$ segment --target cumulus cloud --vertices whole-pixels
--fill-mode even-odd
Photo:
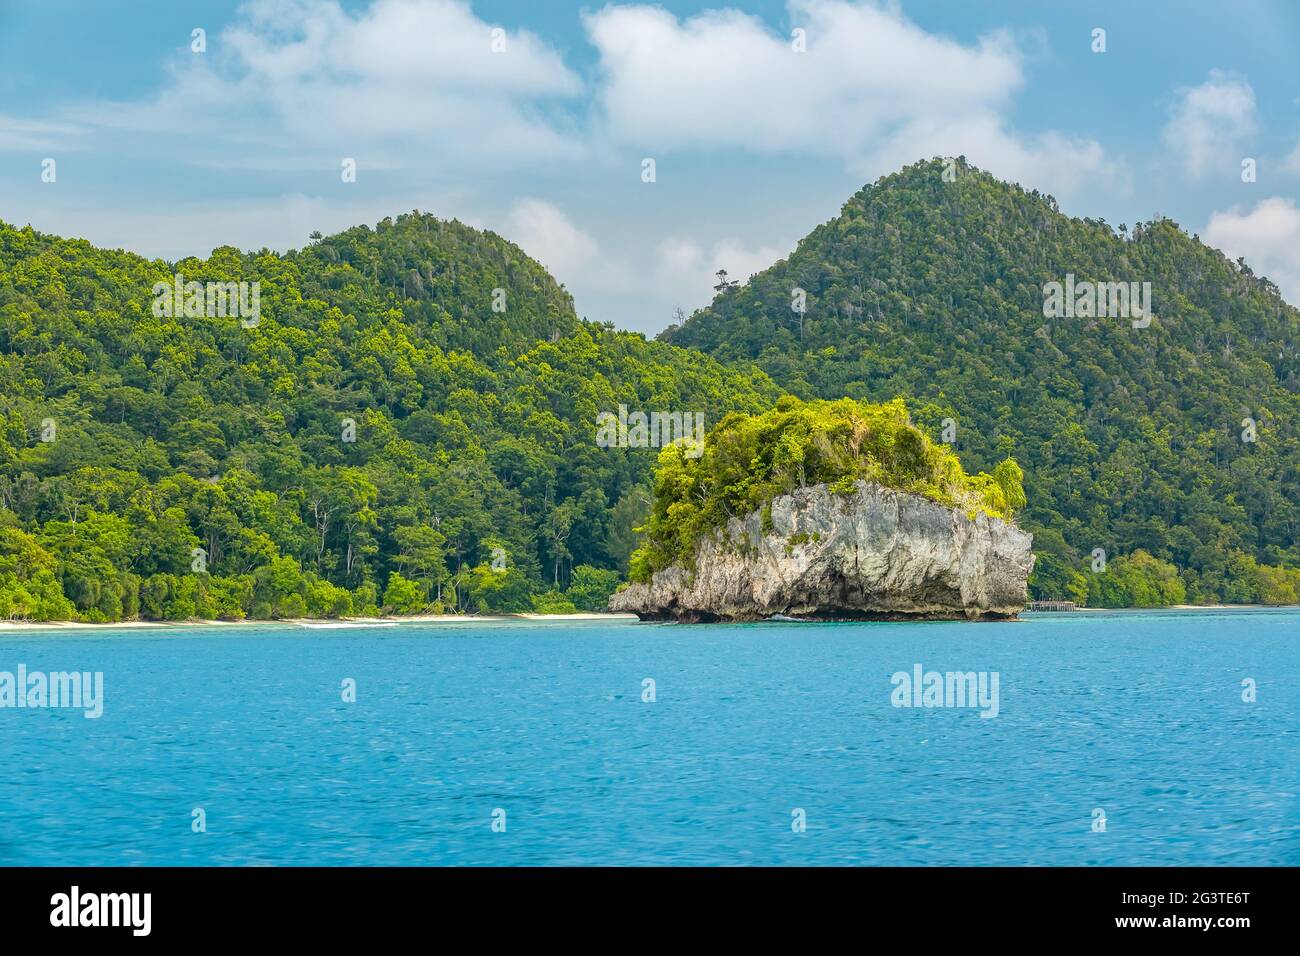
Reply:
[[[506,236],[543,265],[560,281],[572,284],[574,277],[585,278],[587,268],[598,256],[600,249],[595,239],[573,223],[565,213],[552,203],[537,199],[527,198],[516,203],[510,213],[506,227]]]
[[[706,247],[693,239],[674,237],[663,240],[655,250],[654,286],[671,292],[676,302],[689,309],[706,304],[712,299],[717,270],[726,269],[730,280],[744,282],[788,254],[789,249],[763,245],[748,247],[741,240],[730,238],[719,240]]]
[[[1213,214],[1202,235],[1206,242],[1219,248],[1232,259],[1244,258],[1256,273],[1267,276],[1276,284],[1288,302],[1300,306],[1300,210],[1293,199],[1273,197],[1259,202],[1252,210],[1244,211],[1237,208]]]
[[[730,279],[743,282],[788,254],[789,246],[749,245],[737,238],[723,238],[709,243],[678,235],[661,240],[648,255],[634,245],[621,244],[619,248],[606,248],[553,202],[529,197],[514,204],[499,230],[576,293],[599,293],[667,300],[690,311],[711,301],[718,269],[727,269]]]
[[[71,193],[48,198],[43,190],[31,198],[21,197],[6,206],[4,218],[15,223],[30,222],[38,231],[83,238],[105,248],[124,248],[146,257],[173,260],[191,256],[206,258],[216,246],[230,245],[247,250],[266,248],[283,250],[306,246],[311,231],[338,232],[361,223],[373,223],[394,212],[391,206],[368,197],[349,202],[329,201],[299,193],[267,198],[176,202],[158,206],[128,201],[105,204],[87,204]]]
[[[995,174],[1053,191],[1068,192],[1094,177],[1115,184],[1125,179],[1095,141],[1050,133],[1023,139],[1011,131],[1002,114],[1024,82],[1021,53],[1009,35],[997,31],[967,45],[926,32],[893,7],[846,0],[790,0],[789,19],[802,33],[804,52],[795,51],[797,39],[773,32],[760,17],[733,10],[710,11],[682,20],[655,5],[609,6],[583,17],[587,33],[600,56],[600,104],[608,136],[646,151],[729,146],[761,153],[812,154],[842,158],[847,167],[867,178],[920,158],[961,154]]]
[[[1245,150],[1244,141],[1256,130],[1256,101],[1253,89],[1245,79],[1219,70],[1212,70],[1204,83],[1180,91],[1169,122],[1164,129],[1164,139],[1169,148],[1182,156],[1184,171],[1189,178],[1198,179],[1215,169],[1226,175],[1235,175]]]
[[[1003,38],[987,37],[971,48],[926,33],[894,12],[836,0],[795,0],[789,11],[806,35],[806,53],[794,52],[792,39],[774,33],[759,17],[733,10],[710,11],[683,21],[657,6],[609,6],[584,18],[589,37],[599,51],[604,80],[602,102],[613,132],[623,139],[668,148],[686,145],[739,145],[761,151],[800,150],[859,154],[884,131],[917,115],[958,118],[970,110],[1005,100],[1022,79],[1016,50]]]
[[[235,21],[198,56],[185,51],[172,65],[172,85],[150,102],[85,104],[77,117],[85,122],[135,132],[185,131],[192,137],[224,140],[236,166],[247,162],[242,150],[252,146],[295,155],[320,149],[337,156],[364,157],[371,168],[470,161],[476,168],[578,154],[577,143],[560,122],[541,118],[533,107],[540,102],[578,96],[583,86],[558,53],[530,32],[496,27],[476,16],[466,0],[381,0],[353,15],[336,0],[253,0],[240,8]]]
[[[903,125],[896,134],[877,148],[860,167],[867,176],[897,168],[925,157],[963,155],[977,166],[1001,178],[1062,197],[1077,194],[1094,185],[1107,185],[1113,190],[1126,194],[1131,188],[1130,176],[1117,164],[1107,158],[1101,145],[1091,139],[1071,136],[1053,131],[1028,137],[1017,136],[998,115],[988,112],[971,114],[949,122],[937,122],[925,116]]]
[[[772,245],[728,237],[714,239],[675,231],[670,238],[605,236],[594,254],[578,256],[579,264],[572,270],[554,271],[573,293],[580,313],[596,319],[613,319],[624,327],[654,334],[673,319],[676,308],[689,313],[713,300],[717,271],[725,267],[730,279],[743,282],[787,254],[792,244],[785,241]],[[550,265],[545,247],[522,243],[525,249]]]

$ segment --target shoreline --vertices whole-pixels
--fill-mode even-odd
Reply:
[[[219,627],[224,628],[277,625],[321,630],[399,626],[403,624],[471,624],[524,622],[637,621],[636,615],[629,613],[599,612],[581,612],[569,614],[541,614],[533,612],[485,615],[438,614],[323,619],[305,618],[253,620],[211,620],[155,621],[145,620],[97,623],[68,621],[46,622],[0,621],[0,636],[11,633],[118,630]]]
[[[484,615],[462,614],[424,614],[401,616],[357,617],[326,619],[303,618],[255,620],[212,620],[156,621],[144,620],[98,623],[67,621],[36,622],[16,621],[0,621],[0,635],[42,632],[181,629],[210,627],[227,628],[274,625],[323,630],[392,627],[407,624],[451,624],[456,625],[506,623],[638,622],[638,615],[628,612],[581,612],[569,614],[544,614],[532,612]],[[1183,605],[1143,608],[1102,608],[1078,607],[1070,611],[1022,611],[1018,617],[1028,614],[1038,617],[1063,617],[1078,613],[1132,613],[1238,611],[1242,612],[1300,610],[1300,605],[1231,604],[1202,605]]]

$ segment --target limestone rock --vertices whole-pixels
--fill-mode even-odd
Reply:
[[[772,501],[770,525],[765,531],[762,512],[730,520],[726,528],[701,540],[693,568],[674,566],[655,573],[650,583],[633,583],[610,598],[609,610],[635,613],[642,618],[689,621],[756,620],[776,615],[825,620],[1000,618],[1016,616],[1027,601],[1027,579],[1033,565],[1032,536],[1011,523],[979,513],[975,519],[925,498],[859,480],[853,493],[836,495],[823,484],[800,489]]]

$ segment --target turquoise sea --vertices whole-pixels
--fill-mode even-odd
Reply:
[[[103,716],[89,720],[77,709],[0,707],[0,865],[312,864],[1209,865],[1300,865],[1300,611],[1045,613],[1003,623],[673,625],[599,622],[427,624],[311,630],[284,624],[0,635],[0,670],[103,672]],[[980,707],[898,707],[894,673],[911,673],[928,671],[997,674],[997,717],[982,717]],[[355,703],[343,700],[347,680],[355,681]]]

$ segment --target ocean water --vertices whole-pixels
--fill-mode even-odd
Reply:
[[[0,708],[0,865],[315,864],[1064,865],[1300,865],[1300,612],[1195,612],[1041,614],[1003,623],[673,625],[594,622],[453,624],[311,630],[285,625],[0,635],[0,671],[101,671],[104,676],[103,716],[91,720],[75,709]],[[891,675],[922,670],[998,673],[998,716],[982,717],[980,707],[898,707]],[[356,681],[356,702],[342,700],[346,679]],[[202,808],[207,831],[194,833],[195,808]],[[1242,700],[1247,678],[1255,683],[1255,702]]]

